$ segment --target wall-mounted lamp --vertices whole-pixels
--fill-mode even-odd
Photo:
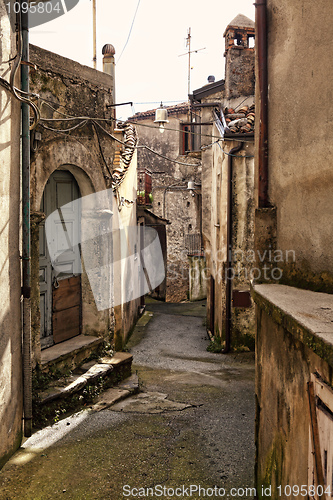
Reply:
[[[167,120],[168,116],[167,109],[164,108],[162,102],[161,103],[160,107],[156,109],[155,114],[155,119],[154,123],[158,123],[160,132],[163,133],[164,131],[165,123],[169,123],[168,118]]]
[[[188,181],[188,185],[187,188],[190,192],[193,197],[195,196],[196,186],[199,187],[201,187],[201,184],[196,183],[193,181]]]

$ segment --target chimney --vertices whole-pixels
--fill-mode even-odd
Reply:
[[[113,101],[116,102],[115,95],[115,61],[114,57],[115,53],[115,49],[113,45],[111,44],[105,44],[102,50],[103,58],[103,72],[108,74],[111,76],[113,81],[112,86]]]
[[[254,95],[255,50],[254,46],[255,28],[254,22],[250,19],[240,13],[229,24],[226,28],[224,35],[225,39],[225,85],[226,97],[229,98]]]

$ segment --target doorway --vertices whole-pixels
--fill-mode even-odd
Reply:
[[[79,245],[65,249],[67,241],[80,241],[81,211],[77,204],[70,204],[81,197],[78,185],[73,175],[65,170],[57,170],[50,177],[45,187],[40,208],[46,218],[54,211],[59,210],[61,221],[55,222],[52,232],[54,236],[55,246],[57,252],[56,267],[52,264],[46,241],[45,222],[40,225],[39,244],[40,311],[40,336],[42,349],[76,336],[81,333],[81,263]]]

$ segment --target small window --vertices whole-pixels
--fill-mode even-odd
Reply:
[[[248,35],[248,48],[254,48],[255,46],[255,36],[253,35]]]
[[[189,152],[196,151],[201,151],[201,126],[200,122],[189,122],[187,123],[181,123],[181,137],[180,150],[180,154],[184,155]]]
[[[242,35],[240,33],[236,33],[235,36],[234,41],[234,45],[237,46],[243,46],[243,42]]]

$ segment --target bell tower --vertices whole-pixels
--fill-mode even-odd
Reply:
[[[255,50],[254,46],[255,36],[255,23],[246,16],[239,14],[228,25],[224,33],[225,43],[225,89],[227,98],[235,98],[241,96],[245,96],[254,95],[255,89]]]

